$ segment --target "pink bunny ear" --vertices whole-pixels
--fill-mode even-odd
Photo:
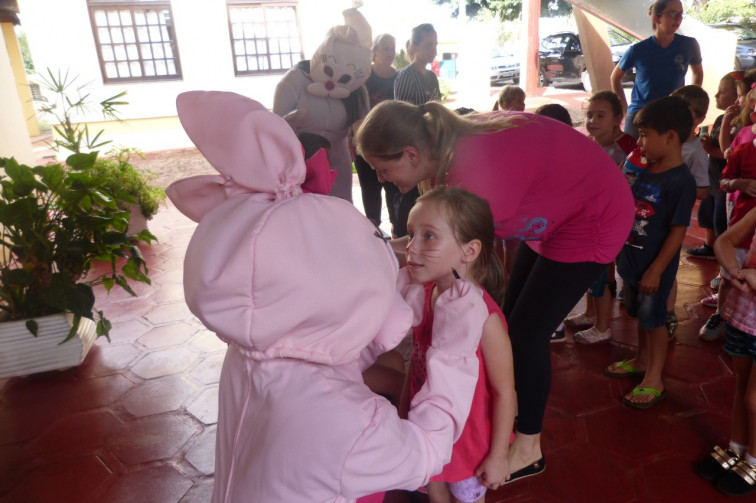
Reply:
[[[192,91],[178,95],[177,107],[180,120],[189,137],[209,162],[222,175],[213,175],[193,177],[175,182],[168,187],[167,194],[181,212],[197,222],[209,211],[228,198],[241,194],[258,193],[268,194],[271,200],[300,194],[306,171],[301,145],[293,131],[285,121],[252,99],[231,92],[205,91]]]
[[[281,118],[269,111],[258,102],[235,93],[214,91],[193,91],[180,94],[177,99],[177,107],[180,120],[189,137],[214,168],[237,184],[257,192],[277,193],[286,188],[300,184],[304,181],[305,167],[300,144],[290,126]]]
[[[202,175],[185,178],[171,183],[166,189],[166,194],[179,211],[194,221],[199,222],[204,214],[225,200],[225,195],[223,191],[218,189],[225,181],[221,175]]]

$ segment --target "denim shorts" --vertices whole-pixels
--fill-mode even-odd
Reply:
[[[480,483],[479,479],[475,475],[473,477],[456,482],[448,483],[450,491],[457,500],[464,503],[471,503],[476,501],[486,493],[486,487]]]
[[[734,356],[745,357],[750,356],[756,360],[756,335],[752,335],[742,331],[734,327],[727,322],[725,325],[723,349],[729,354]]]
[[[608,280],[609,265],[593,283],[589,289],[588,293],[593,297],[598,298],[603,297]]]
[[[638,319],[638,326],[643,329],[649,330],[665,326],[667,313],[666,302],[672,287],[661,288],[651,295],[644,295],[639,293],[637,285],[632,285],[627,282],[623,283],[624,303],[628,315]]]

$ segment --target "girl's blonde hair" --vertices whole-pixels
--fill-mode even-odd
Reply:
[[[755,108],[751,106],[751,102],[756,103],[756,88],[752,88],[754,89],[750,89],[746,95],[746,102],[744,107],[743,107],[739,117],[740,126],[743,127],[751,125],[755,123],[751,120],[751,115],[755,110]]]
[[[516,85],[508,85],[503,87],[499,93],[493,108],[494,111],[505,110],[506,103],[520,98],[524,100],[526,96],[523,89]]]
[[[503,302],[505,283],[505,275],[502,263],[494,248],[494,222],[489,203],[485,200],[463,189],[446,186],[439,186],[425,193],[417,199],[417,203],[426,202],[435,203],[445,215],[454,233],[457,242],[461,245],[476,239],[481,242],[481,249],[477,259],[468,266],[468,270],[470,277],[484,288],[500,306]]]
[[[752,87],[756,82],[756,70],[752,69],[747,71],[742,74],[742,80],[736,80],[736,84],[741,91],[741,94],[745,95],[746,102],[738,118],[737,122],[740,127],[751,126],[753,122],[750,117],[751,113],[754,111],[751,107],[749,103],[750,100],[756,100],[756,94]],[[732,72],[731,75],[735,73],[737,72]]]
[[[452,162],[457,139],[463,136],[490,133],[504,130],[515,126],[513,120],[518,116],[498,114],[489,115],[474,113],[461,117],[438,102],[431,102],[418,106],[403,101],[393,100],[386,100],[374,107],[365,118],[355,136],[355,143],[358,153],[363,156],[368,155],[388,160],[400,159],[405,147],[411,146],[421,151],[439,164],[436,176],[436,184],[440,185],[444,184],[446,174]]]
[[[622,117],[624,114],[623,108],[620,100],[617,94],[612,91],[605,90],[594,93],[587,101],[590,103],[597,101],[603,101],[607,102],[610,106],[612,110],[613,118]]]

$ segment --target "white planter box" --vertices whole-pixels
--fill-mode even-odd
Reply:
[[[73,315],[60,313],[35,319],[38,324],[38,337],[33,336],[26,327],[26,320],[0,323],[0,378],[28,375],[52,370],[69,368],[81,364],[89,351],[96,336],[96,323],[88,318],[81,318],[77,336],[62,344],[70,330]]]
[[[128,208],[130,214],[130,218],[127,235],[131,238],[143,230],[148,229],[148,225],[147,220],[142,213],[139,205],[132,203],[126,203],[126,207]]]

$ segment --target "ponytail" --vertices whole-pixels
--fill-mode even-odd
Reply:
[[[452,161],[457,139],[464,136],[491,133],[515,127],[513,120],[518,116],[499,114],[483,114],[473,113],[462,117],[438,102],[429,102],[419,106],[396,100],[385,100],[371,110],[361,125],[355,137],[355,143],[359,153],[387,159],[394,159],[400,156],[404,147],[411,146],[428,154],[431,160],[439,162],[435,183],[442,186]]]

